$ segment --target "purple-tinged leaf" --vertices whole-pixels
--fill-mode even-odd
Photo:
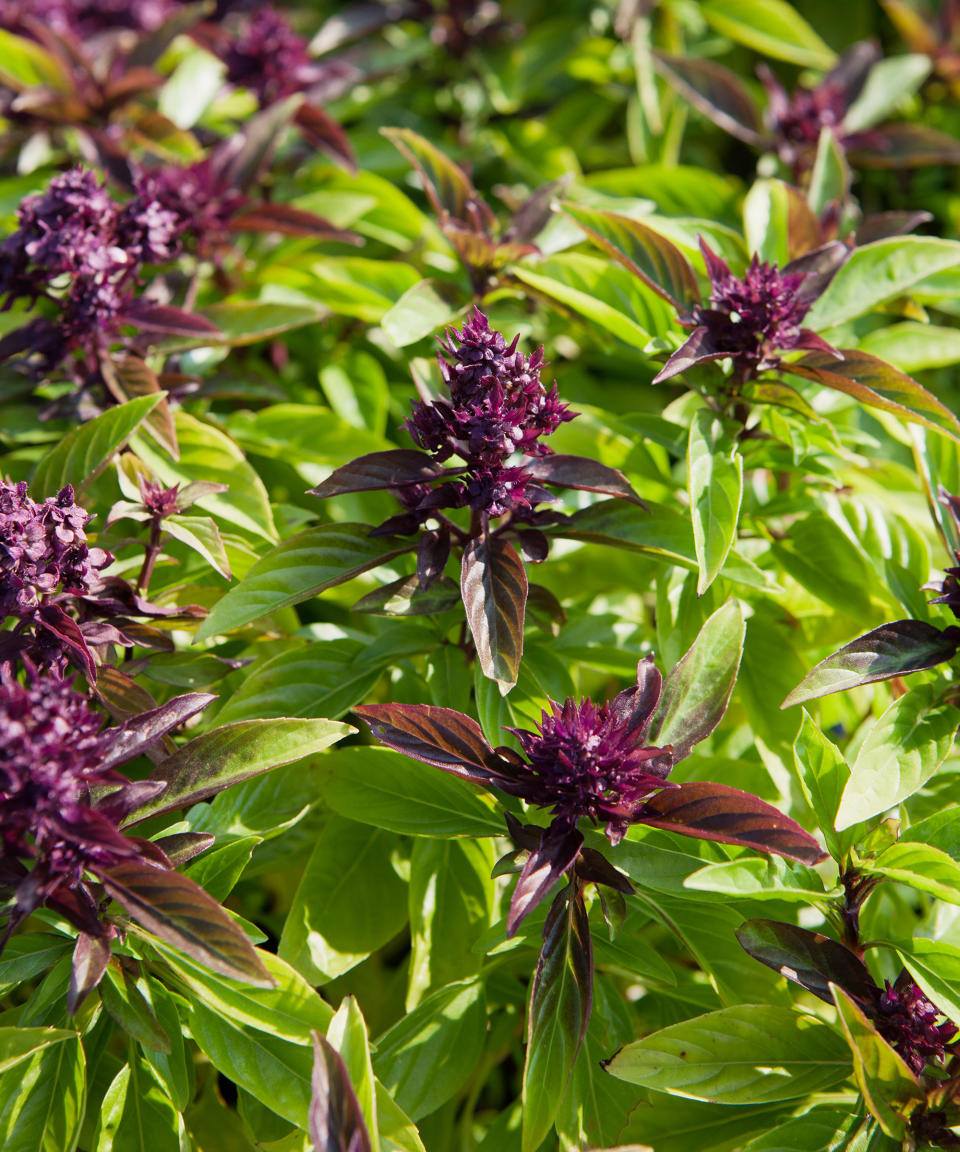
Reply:
[[[567,1083],[585,1034],[592,1007],[593,983],[593,959],[590,929],[580,889],[567,888],[558,895],[550,909],[544,928],[542,945],[531,989],[528,1016],[528,1038],[522,1095],[523,1111],[522,1152],[535,1152],[548,1133],[559,1108]]]
[[[164,704],[126,720],[121,727],[110,730],[107,734],[103,760],[100,767],[104,770],[117,767],[145,750],[191,717],[198,714],[218,697],[208,693],[190,693],[172,699]]]
[[[451,709],[428,705],[381,704],[356,707],[353,711],[370,725],[373,736],[390,748],[460,777],[483,784],[499,782],[504,765],[501,759],[487,741],[479,724],[468,716]]]
[[[523,919],[538,906],[557,880],[572,867],[580,852],[583,842],[583,836],[575,826],[556,819],[541,835],[537,846],[530,852],[517,882],[511,901],[506,924],[506,934],[508,939],[514,935]]]
[[[582,880],[605,886],[623,894],[633,894],[635,889],[630,879],[611,864],[601,852],[589,847],[582,847],[576,863],[576,875]]]
[[[739,845],[782,856],[812,865],[827,856],[819,844],[795,822],[767,803],[748,793],[722,784],[695,781],[682,783],[674,789],[665,789],[648,800],[641,821],[645,824],[692,837]]]
[[[520,553],[523,559],[531,563],[540,563],[546,560],[549,554],[550,543],[549,538],[545,533],[538,529],[527,528],[518,530],[516,537]]]
[[[930,668],[951,659],[960,647],[960,628],[954,625],[941,630],[926,622],[915,620],[902,620],[880,626],[843,647],[816,666],[784,700],[780,708],[785,708],[840,691]]]
[[[599,211],[565,201],[562,211],[584,229],[597,246],[610,255],[676,308],[682,310],[700,298],[696,275],[690,262],[672,242],[642,222],[610,212]]]
[[[421,536],[418,547],[417,562],[417,575],[420,588],[425,592],[442,575],[451,551],[450,528],[444,524],[440,529],[424,532]]]
[[[179,873],[156,868],[134,861],[128,861],[109,869],[98,870],[97,875],[109,895],[150,932],[217,973],[261,987],[271,987],[274,983],[244,933],[217,902],[193,881]]]
[[[120,318],[121,323],[131,324],[141,329],[168,335],[194,337],[209,337],[213,342],[221,334],[221,330],[207,318],[173,306],[157,304],[145,299],[134,299],[126,305]]]
[[[829,1003],[834,1002],[828,984],[835,983],[853,996],[869,1002],[875,990],[874,981],[864,963],[847,947],[821,934],[792,925],[764,919],[753,919],[745,922],[736,932],[740,944],[752,957]]]
[[[435,615],[459,606],[461,602],[459,585],[450,578],[440,577],[425,590],[421,588],[417,575],[409,575],[387,583],[362,597],[352,605],[351,611],[386,616],[404,616]]]
[[[256,201],[247,204],[243,210],[232,218],[229,225],[231,231],[245,231],[274,233],[293,236],[306,236],[362,247],[364,239],[354,232],[336,227],[328,220],[311,212],[287,204]]]
[[[821,296],[837,272],[849,257],[850,251],[845,244],[835,241],[831,241],[801,255],[787,263],[781,270],[783,275],[801,275],[805,278],[796,293],[796,300],[813,301]]]
[[[307,102],[298,109],[293,119],[307,141],[314,147],[332,157],[334,161],[351,174],[355,174],[357,169],[354,153],[344,129],[330,115],[313,103]]]
[[[553,592],[544,586],[532,582],[528,588],[527,612],[540,627],[544,631],[550,635],[555,637],[559,635],[561,629],[567,618],[564,608]]]
[[[497,681],[503,695],[516,683],[523,647],[524,610],[527,592],[527,578],[523,561],[513,546],[502,538],[489,536],[471,540],[464,550],[461,574],[461,594],[481,669],[487,678]]]
[[[855,244],[859,247],[888,238],[910,233],[921,224],[929,223],[933,218],[932,214],[923,210],[910,211],[906,210],[898,211],[894,210],[869,215],[863,219],[854,232]]]
[[[447,214],[457,220],[470,221],[469,207],[473,206],[482,213],[486,209],[484,224],[492,224],[492,214],[489,208],[484,204],[464,171],[431,143],[413,131],[401,128],[382,128],[381,132],[404,156],[420,175],[424,185],[424,190],[438,216]]]
[[[314,1058],[311,1086],[311,1101],[309,1111],[309,1132],[315,1152],[371,1152],[372,1145],[361,1107],[343,1059],[328,1041],[317,1032],[313,1032]]]
[[[826,352],[813,352],[796,361],[782,364],[783,370],[852,396],[870,406],[893,413],[908,421],[919,423],[960,439],[960,420],[942,403],[908,375],[884,361],[860,350],[842,349],[843,361],[838,362]]]
[[[174,867],[179,868],[211,847],[215,842],[215,836],[209,833],[183,832],[159,837],[154,842],[157,847],[161,849]]]
[[[552,201],[570,182],[570,175],[565,175],[559,179],[540,186],[517,208],[503,237],[504,243],[532,244],[550,220],[552,215]]]
[[[211,153],[213,174],[222,186],[246,191],[255,185],[268,167],[278,147],[281,133],[304,102],[301,94],[275,102],[250,119],[242,132],[223,140]]]
[[[49,632],[54,637],[57,647],[64,651],[73,664],[81,669],[88,681],[93,682],[97,679],[97,666],[78,623],[56,604],[40,605],[34,617],[38,630]]]
[[[902,122],[878,126],[863,135],[863,147],[849,147],[851,163],[856,167],[894,169],[933,165],[954,165],[960,163],[960,142],[954,137],[927,125]]]
[[[554,454],[533,459],[523,467],[525,472],[541,483],[552,484],[562,487],[597,492],[626,499],[645,508],[644,503],[621,472],[589,458],[571,455]]]
[[[622,725],[629,731],[637,734],[637,741],[646,740],[646,732],[663,693],[663,683],[661,674],[655,664],[653,655],[649,655],[637,662],[636,685],[622,691],[616,696],[611,705],[611,712],[616,718],[618,726]]]
[[[397,488],[433,480],[448,472],[426,453],[413,449],[397,449],[366,454],[333,471],[328,478],[307,492],[311,495],[324,498],[355,492]]]
[[[124,821],[125,826],[207,799],[228,787],[275,768],[317,753],[354,731],[348,724],[322,719],[289,718],[274,718],[238,721],[216,728],[193,739],[156,767],[149,778],[152,782],[165,782],[166,788],[154,799],[146,802]]]
[[[663,368],[653,379],[654,384],[660,383],[686,371],[699,364],[714,361],[729,356],[729,352],[716,351],[713,333],[705,326],[698,326],[676,352],[671,355]]]
[[[677,57],[658,52],[654,57],[657,70],[689,103],[723,130],[754,147],[762,147],[764,143],[763,125],[759,109],[749,90],[734,72],[711,60],[689,57]]]
[[[88,995],[100,984],[110,959],[111,946],[109,937],[92,935],[85,932],[79,932],[73,954],[70,979],[67,995],[67,1011],[71,1016],[75,1014]]]
[[[745,627],[739,604],[731,599],[707,620],[690,648],[667,676],[658,708],[651,725],[649,740],[658,747],[672,746],[675,763],[688,755],[692,747],[707,737],[717,726],[725,713],[736,679],[742,655]]]

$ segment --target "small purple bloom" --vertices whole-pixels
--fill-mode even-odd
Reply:
[[[920,1075],[929,1062],[942,1063],[958,1030],[956,1025],[945,1019],[942,1011],[927,998],[917,985],[904,975],[893,986],[886,980],[884,990],[879,993],[872,1015],[878,1031],[897,1051],[916,1075]]]
[[[744,382],[780,365],[780,352],[805,349],[831,352],[840,359],[840,354],[812,331],[800,326],[814,301],[827,285],[823,275],[816,272],[792,270],[792,266],[781,269],[754,256],[743,278],[735,277],[729,267],[701,238],[700,243],[710,282],[710,294],[707,304],[696,303],[688,316],[680,316],[680,323],[695,330],[677,352],[672,355],[653,382],[666,380],[698,363],[724,358],[733,360],[735,377]]]
[[[157,222],[161,244],[172,252],[176,252],[181,236],[190,239],[201,255],[208,255],[230,241],[230,220],[249,202],[243,193],[229,186],[217,170],[212,158],[208,158],[185,167],[171,165],[141,173],[136,182],[137,197],[133,203],[146,206],[138,210]]]
[[[153,31],[179,9],[178,0],[0,0],[0,25],[21,34],[31,34],[30,20],[40,23],[60,35],[73,35],[84,38],[119,29],[127,29],[139,32]]]
[[[285,15],[271,5],[259,7],[251,16],[242,32],[229,46],[223,56],[227,69],[227,78],[232,84],[248,88],[256,94],[262,107],[310,87],[322,78],[323,71],[309,56],[307,41],[293,30]]]
[[[957,618],[960,619],[960,552],[955,547],[953,550],[957,565],[945,569],[944,580],[924,586],[929,590],[936,591],[941,594],[930,602],[934,604],[946,604]],[[955,538],[960,540],[960,498],[951,494],[941,485],[938,490],[938,501],[950,511],[953,520]]]

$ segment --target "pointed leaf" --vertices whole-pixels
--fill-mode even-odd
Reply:
[[[697,591],[702,596],[720,572],[736,538],[743,485],[743,461],[736,442],[727,435],[722,422],[711,410],[704,408],[697,412],[691,424],[687,453],[688,487],[695,545],[700,570]]]
[[[471,718],[451,709],[426,705],[384,704],[360,706],[353,711],[370,725],[373,735],[388,747],[457,776],[483,783],[494,782],[500,777],[501,760],[487,741],[479,724]]]
[[[951,705],[937,701],[935,686],[927,684],[914,688],[894,701],[875,723],[861,746],[842,797],[836,820],[836,827],[841,830],[878,815],[911,796],[923,786],[949,754],[960,717],[960,711]]]
[[[12,1026],[0,1028],[0,1074],[33,1056],[48,1046],[77,1038],[77,1034],[74,1030],[49,1027],[19,1027]]]
[[[357,1097],[342,1058],[324,1036],[313,1033],[314,1055],[311,1100],[309,1114],[309,1132],[316,1152],[371,1152],[371,1139]]]
[[[960,162],[960,146],[955,136],[921,123],[896,122],[876,127],[870,131],[863,147],[850,149],[851,162],[860,167],[895,169],[940,165],[954,165]]]
[[[786,698],[780,707],[785,708],[836,692],[934,667],[951,659],[960,647],[960,628],[952,626],[942,630],[922,621],[904,620],[880,626],[842,648],[816,666]]]
[[[278,609],[299,603],[329,588],[346,581],[415,547],[415,542],[407,540],[369,538],[370,526],[354,523],[332,523],[310,529],[286,540],[257,561],[243,579],[215,605],[197,633],[196,640],[207,639],[221,632],[234,630]]]
[[[651,725],[650,742],[657,746],[673,745],[675,762],[686,756],[693,746],[708,736],[724,716],[735,683],[743,649],[745,625],[739,603],[730,600],[708,619],[691,647],[665,679],[660,703]]]
[[[428,454],[414,449],[397,449],[364,455],[337,469],[324,481],[307,492],[311,495],[322,498],[354,492],[393,488],[429,481],[444,473],[445,469],[434,461]]]
[[[455,219],[468,220],[467,206],[478,201],[479,197],[463,170],[426,139],[409,129],[397,128],[382,128],[381,132],[404,156],[420,175],[424,184],[424,189],[438,215],[446,212]]]
[[[831,127],[827,126],[821,130],[807,194],[807,198],[810,208],[818,219],[831,204],[843,206],[847,203],[852,175],[844,150]]]
[[[554,901],[544,927],[543,940],[530,994],[527,1050],[524,1070],[522,1152],[535,1152],[548,1133],[558,1109],[589,1022],[593,996],[593,961],[590,929],[581,893],[566,888]]]
[[[842,859],[844,847],[842,838],[838,837],[834,829],[837,810],[851,770],[840,751],[819,729],[808,714],[804,712],[803,722],[793,747],[794,759],[802,791],[816,817],[828,849],[838,862]]]
[[[354,154],[347,135],[337,121],[321,108],[311,102],[305,102],[295,113],[294,122],[311,145],[329,155],[350,174],[356,174],[356,164]]]
[[[568,871],[578,856],[583,844],[583,836],[576,827],[556,819],[541,836],[539,843],[530,853],[518,879],[511,901],[506,928],[507,939],[514,935],[523,919],[534,910],[561,876]]]
[[[755,147],[763,145],[763,126],[759,110],[749,90],[735,73],[714,61],[690,56],[680,57],[658,52],[654,57],[657,70],[686,100],[723,130]]]
[[[784,370],[854,397],[869,406],[898,415],[905,420],[925,425],[960,439],[960,420],[941,402],[907,374],[868,353],[844,348],[840,362],[827,352],[810,352],[798,361],[783,364]]]
[[[836,984],[854,996],[868,1000],[873,996],[876,986],[866,966],[850,949],[823,935],[792,925],[764,919],[753,919],[745,922],[736,934],[741,945],[752,957],[829,1003],[834,1002],[829,983]]]
[[[836,1003],[842,1027],[853,1055],[855,1079],[868,1109],[877,1120],[884,1133],[896,1139],[903,1139],[907,1126],[905,1113],[923,1100],[924,1095],[917,1080],[901,1056],[877,1033],[860,1008],[841,987],[834,985]]]
[[[825,1022],[789,1008],[771,1005],[740,1005],[711,1012],[669,1027],[623,1047],[604,1067],[620,1079],[677,1095],[724,1104],[762,1103],[803,1098],[809,1093],[826,1089],[848,1077],[851,1063],[844,1042]]]
[[[822,69],[831,67],[837,56],[792,5],[783,0],[704,0],[701,5],[702,15],[712,27],[722,35],[766,55],[802,66]]]
[[[554,454],[533,459],[523,467],[525,471],[539,482],[563,487],[602,493],[615,497],[619,497],[641,506],[645,506],[626,478],[620,471],[588,458],[578,456]]]
[[[665,789],[647,801],[641,820],[645,824],[693,837],[746,846],[759,851],[773,853],[808,864],[816,863],[826,855],[817,842],[796,823],[765,802],[750,794],[721,784],[696,781],[682,783],[674,789]]]
[[[679,310],[699,299],[697,280],[692,265],[674,244],[642,222],[611,212],[599,211],[565,201],[562,210],[585,230],[595,244],[632,272]]]
[[[239,721],[224,725],[197,737],[181,747],[152,771],[149,780],[166,782],[166,787],[161,793],[138,808],[123,824],[129,825],[157,815],[207,799],[228,787],[272,769],[317,753],[356,730],[348,724],[322,719],[274,718],[270,719]]]
[[[227,555],[219,529],[213,519],[209,517],[176,515],[168,517],[163,522],[164,531],[200,555],[220,575],[229,580],[232,576]]]
[[[487,678],[497,681],[503,695],[516,683],[523,647],[524,612],[527,590],[527,578],[523,561],[513,546],[501,537],[487,537],[472,539],[464,550],[461,577],[461,594],[481,669]]]
[[[214,343],[221,334],[219,328],[206,317],[172,306],[157,304],[144,299],[135,299],[125,306],[120,318],[122,323],[131,324],[143,330],[174,336],[196,337]]]
[[[221,907],[195,883],[179,873],[155,868],[135,861],[128,861],[96,873],[108,894],[149,931],[219,973],[260,986],[269,986],[272,981],[244,933]]]
[[[306,236],[354,245],[362,245],[364,240],[355,233],[335,227],[330,221],[313,213],[288,204],[259,201],[248,203],[239,213],[231,218],[229,225],[231,231],[275,232],[283,235]]]
[[[100,984],[100,995],[104,1008],[130,1037],[149,1049],[165,1054],[171,1054],[171,1041],[140,992],[125,970],[115,964],[107,967],[105,977]]]
[[[87,996],[100,984],[110,959],[111,947],[109,938],[82,933],[78,935],[72,958],[70,982],[67,997],[67,1010],[70,1015],[74,1015]]]
[[[120,727],[110,729],[105,733],[103,756],[100,766],[102,770],[113,769],[145,751],[156,742],[202,710],[217,697],[207,693],[188,693],[172,699],[160,706],[127,719]]]
[[[947,903],[960,905],[960,864],[941,849],[926,844],[907,842],[898,842],[885,849],[875,859],[864,866],[865,871],[906,885],[918,891],[926,892]]]

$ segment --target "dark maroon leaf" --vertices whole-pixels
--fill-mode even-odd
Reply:
[[[498,781],[502,774],[503,762],[487,741],[479,724],[468,716],[451,709],[427,705],[381,704],[357,706],[353,711],[370,725],[373,735],[388,747],[458,776],[484,784]]]
[[[863,403],[960,438],[960,421],[947,407],[904,372],[867,353],[851,349],[841,349],[843,360],[839,362],[825,352],[813,352],[796,361],[782,364],[784,370],[855,397]]]
[[[678,350],[671,355],[663,368],[654,378],[653,383],[660,383],[691,368],[698,364],[712,361],[723,358],[730,353],[716,350],[713,333],[705,326],[698,326],[691,334]]]
[[[850,643],[818,664],[786,698],[780,707],[785,708],[812,700],[832,693],[930,668],[951,659],[960,647],[960,627],[954,626],[941,630],[925,622],[914,620],[902,620],[880,626]]]
[[[178,868],[205,851],[215,843],[215,837],[210,833],[182,832],[160,837],[154,841],[155,845],[161,849],[172,865]]]
[[[157,304],[145,299],[134,299],[126,305],[120,318],[122,323],[128,323],[143,329],[169,335],[196,336],[216,338],[222,334],[221,330],[206,318],[173,306]]]
[[[109,869],[97,870],[97,875],[109,895],[150,932],[217,973],[263,987],[271,987],[273,982],[246,936],[224,909],[195,882],[177,872],[152,867],[136,861],[128,861]]]
[[[164,736],[204,709],[218,697],[208,693],[189,693],[172,699],[164,704],[126,720],[122,726],[109,731],[102,768],[113,768],[140,754]]]
[[[337,469],[323,482],[309,490],[308,494],[322,498],[360,491],[369,491],[400,487],[433,480],[447,471],[427,454],[414,449],[397,449],[364,455]]]
[[[796,926],[763,919],[753,919],[745,922],[736,932],[740,944],[753,957],[828,1003],[834,1003],[828,984],[834,983],[856,998],[870,1002],[876,991],[876,986],[867,968],[855,954],[843,945],[823,935]]]
[[[505,243],[516,242],[523,244],[531,244],[548,223],[552,216],[552,201],[570,182],[570,176],[564,176],[557,180],[541,186],[534,191],[515,212],[503,238]]]
[[[657,52],[655,59],[657,71],[691,104],[723,130],[755,147],[761,147],[764,143],[760,112],[750,92],[735,73],[713,61],[689,56],[677,57]]]
[[[796,295],[797,300],[815,301],[824,291],[836,273],[849,257],[850,251],[845,244],[835,241],[831,241],[792,260],[781,269],[783,275],[802,275],[804,279]]]
[[[272,232],[295,236],[310,236],[358,246],[363,245],[363,238],[352,232],[335,227],[331,222],[311,212],[286,204],[263,201],[248,202],[240,213],[230,220],[230,230],[236,231]]]
[[[100,812],[117,823],[131,811],[155,798],[166,786],[164,781],[142,781],[132,782],[95,799],[93,805]],[[169,863],[164,856],[162,863]]]
[[[345,1065],[339,1054],[326,1039],[314,1030],[312,1034],[314,1049],[311,1100],[308,1119],[309,1131],[315,1152],[371,1152],[371,1143],[360,1105]]]
[[[451,542],[449,526],[443,525],[440,529],[423,533],[418,544],[417,567],[417,575],[420,588],[425,591],[441,576],[450,554]]]
[[[41,630],[49,632],[55,639],[58,647],[65,649],[68,656],[75,665],[82,669],[87,679],[92,682],[97,679],[97,668],[78,623],[56,604],[46,604],[38,609],[35,617],[36,623]]]
[[[636,681],[636,685],[619,693],[611,704],[611,711],[616,718],[618,724],[627,727],[629,731],[638,733],[638,739],[644,739],[647,729],[660,701],[663,690],[662,677],[651,654],[638,662]]]
[[[647,801],[641,823],[693,837],[740,845],[764,852],[776,854],[811,865],[827,856],[816,841],[797,824],[770,805],[751,794],[721,784],[695,781],[682,783],[676,788],[663,790]]]
[[[824,78],[824,84],[837,85],[842,89],[844,104],[848,107],[853,103],[862,91],[870,71],[881,58],[879,46],[874,41],[862,40],[851,45],[841,56]]]
[[[330,156],[350,173],[356,173],[356,163],[354,153],[348,138],[342,127],[330,116],[315,104],[307,102],[298,109],[293,119],[307,141],[314,147]]]
[[[213,174],[223,187],[230,187],[244,191],[254,186],[269,166],[278,146],[281,133],[302,103],[302,97],[299,95],[273,103],[248,121],[243,131],[220,142],[211,154]]]
[[[7,333],[0,338],[0,362],[22,352],[29,351],[42,347],[56,337],[56,330],[50,321],[45,318],[37,318]]]
[[[546,560],[549,554],[550,541],[546,534],[538,529],[520,529],[517,533],[517,542],[523,559],[532,563],[540,563]]]
[[[73,954],[70,980],[67,995],[67,1010],[70,1015],[74,1015],[85,999],[101,982],[111,955],[110,938],[82,932],[78,935]]]
[[[554,454],[537,458],[526,464],[524,470],[538,481],[563,487],[596,492],[626,499],[645,507],[644,503],[621,472],[589,458],[571,455]]]
[[[518,879],[511,901],[506,926],[506,934],[509,939],[514,935],[523,919],[537,907],[555,883],[575,862],[583,844],[583,836],[574,826],[556,819],[541,835],[538,845],[531,852]]]
[[[856,245],[861,246],[888,238],[909,233],[922,224],[929,223],[933,218],[932,214],[924,210],[904,211],[890,211],[873,214],[864,218],[855,230],[854,235]]]
[[[589,847],[583,847],[576,863],[576,874],[580,879],[608,887],[625,894],[632,894],[635,890],[629,878],[613,866],[601,852]]]
[[[511,544],[499,537],[482,537],[470,541],[464,550],[461,575],[461,594],[480,665],[485,676],[498,682],[501,692],[505,693],[516,683],[523,646],[524,611],[527,592],[527,578],[522,559]]]
[[[960,142],[954,137],[927,125],[899,122],[873,128],[862,136],[862,146],[849,147],[850,162],[856,167],[889,168],[903,168],[932,165],[951,165],[960,163]]]

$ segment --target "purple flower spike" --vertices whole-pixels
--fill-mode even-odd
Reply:
[[[285,15],[270,5],[256,9],[243,31],[229,47],[224,55],[228,79],[231,83],[248,88],[256,94],[262,107],[285,97],[304,90],[322,78],[323,70],[310,59],[307,42],[292,29]]]
[[[816,268],[809,270],[809,258],[804,258],[800,271],[791,266],[781,269],[754,256],[743,278],[735,277],[726,263],[700,237],[700,245],[710,281],[710,294],[707,305],[696,303],[689,316],[681,316],[681,323],[695,330],[682,347],[672,355],[653,382],[661,382],[699,363],[724,358],[734,360],[734,376],[741,381],[755,378],[765,371],[778,368],[780,362],[779,353],[799,349],[826,351],[841,359],[841,354],[801,324],[817,297],[824,289],[834,268],[826,273]]]
[[[897,1051],[916,1075],[920,1075],[929,1062],[942,1063],[947,1049],[957,1033],[957,1026],[944,1018],[942,1011],[928,999],[916,984],[903,976],[892,986],[887,980],[875,1006],[874,1019],[878,1031]]]

